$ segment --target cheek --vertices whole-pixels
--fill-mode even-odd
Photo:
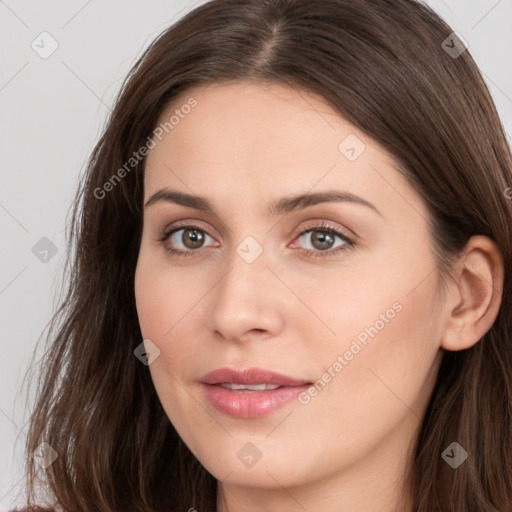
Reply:
[[[377,265],[375,259],[366,266],[363,261],[356,270],[352,269],[330,279],[323,279],[314,287],[300,289],[306,302],[332,331],[320,339],[314,333],[322,324],[297,319],[314,342],[310,344],[310,355],[319,378],[329,382],[321,393],[325,398],[313,398],[352,411],[358,411],[368,417],[373,415],[367,404],[385,414],[386,408],[393,405],[404,407],[402,401],[410,405],[424,398],[422,389],[431,379],[439,352],[441,327],[436,308],[438,283],[434,260],[429,256],[428,247],[420,253],[413,243],[408,253],[405,247],[400,253],[382,253]],[[329,370],[337,376],[329,380]]]
[[[207,290],[208,279],[199,271],[189,272],[172,267],[162,254],[152,254],[150,250],[143,248],[140,253],[135,274],[135,295],[138,318],[143,336],[154,341],[163,340],[171,337],[174,330],[194,309],[199,303]]]
[[[198,283],[187,273],[188,280],[184,278],[185,273],[170,269],[168,265],[159,264],[156,258],[146,258],[145,251],[141,251],[135,275],[135,293],[137,313],[143,339],[149,339],[160,349],[160,355],[149,367],[154,386],[168,416],[179,421],[182,416],[178,411],[182,400],[186,402],[187,396],[181,396],[182,388],[178,381],[183,382],[182,373],[193,368],[194,361],[201,352],[200,339],[194,332],[194,326],[198,327],[197,306],[205,292],[197,289]]]
[[[317,386],[321,391],[311,401],[312,406],[331,411],[328,415],[316,415],[319,430],[332,431],[343,425],[345,440],[357,441],[363,435],[368,439],[377,439],[380,433],[393,430],[400,421],[410,420],[414,422],[423,415],[435,378],[439,353],[439,326],[434,311],[436,296],[436,279],[434,273],[415,288],[409,284],[420,282],[417,272],[404,272],[398,276],[379,273],[380,279],[358,285],[353,281],[350,289],[340,290],[337,295],[338,306],[330,305],[328,300],[323,303],[329,314],[327,318],[336,334],[316,352],[317,373],[321,382],[329,381],[325,387]],[[336,376],[330,379],[329,371]]]
[[[149,367],[155,388],[169,417],[180,401],[180,383],[189,382],[191,378],[190,372],[197,367],[198,356],[205,353],[205,334],[200,331],[202,323],[200,314],[204,299],[210,287],[210,279],[201,272],[193,272],[172,268],[164,258],[148,257],[142,250],[135,274],[135,295],[138,318],[143,338],[151,340],[160,350],[160,355]]]

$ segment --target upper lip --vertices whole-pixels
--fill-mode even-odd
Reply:
[[[295,379],[291,377],[268,370],[259,368],[238,369],[226,368],[220,368],[208,373],[202,377],[201,382],[212,385],[227,383],[234,383],[251,385],[260,384],[268,384],[280,386],[299,386],[311,384],[311,382],[304,380]]]

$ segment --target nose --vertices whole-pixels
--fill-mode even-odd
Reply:
[[[251,263],[246,262],[235,252],[229,262],[228,271],[209,295],[208,309],[206,321],[208,327],[218,339],[240,342],[247,341],[251,339],[266,339],[279,335],[284,325],[284,317],[288,300],[285,295],[286,289],[266,265],[264,255],[260,256],[257,260]]]

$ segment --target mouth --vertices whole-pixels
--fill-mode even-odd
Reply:
[[[241,391],[252,392],[273,390],[281,388],[282,386],[275,385],[269,384],[257,384],[249,385],[251,384],[231,383],[221,383],[220,385],[221,387],[235,391]]]
[[[290,403],[302,392],[311,386],[312,382],[293,378],[279,373],[258,368],[252,368],[244,370],[239,370],[228,368],[222,368],[206,374],[201,380],[203,391],[213,407],[223,414],[236,418],[251,419],[266,416]]]

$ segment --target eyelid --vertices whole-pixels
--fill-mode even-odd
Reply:
[[[205,229],[201,226],[201,222],[195,220],[191,221],[183,220],[168,225],[162,230],[157,238],[158,243],[170,256],[194,256],[203,252],[203,250],[209,247],[219,247],[219,243],[214,236],[210,234],[209,230]],[[201,231],[211,238],[215,243],[212,245],[203,246],[197,249],[190,249],[186,250],[172,247],[169,242],[173,235],[180,230],[187,230],[185,229]]]
[[[205,233],[214,239],[218,238],[218,235],[211,232],[215,230],[205,227],[201,221],[189,219],[182,220],[176,221],[168,225],[161,230],[161,238],[168,237],[173,233],[181,229],[196,229]]]
[[[330,230],[337,233],[340,237],[353,242],[357,241],[359,237],[356,233],[349,229],[344,227],[339,226],[336,222],[324,219],[319,219],[315,220],[307,221],[307,222],[294,230],[293,236],[293,240],[295,240],[300,236],[309,231],[317,230],[320,231],[323,229]]]
[[[186,227],[188,226],[183,226],[172,230],[166,238],[166,240],[171,240],[181,231],[190,231],[201,232],[205,238],[205,244],[200,247],[196,249],[190,249],[184,248],[186,249],[179,248],[175,250],[185,252],[197,252],[204,248],[211,247],[219,247],[220,244],[210,235],[205,231],[201,229],[197,229],[192,226]],[[210,243],[206,245],[207,240],[206,241],[206,237],[215,243]],[[181,240],[178,244],[183,243]]]

